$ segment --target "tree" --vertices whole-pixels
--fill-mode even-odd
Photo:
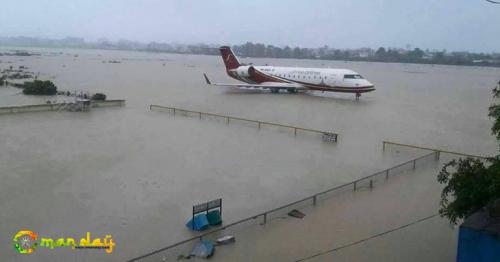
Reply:
[[[24,94],[37,95],[55,95],[57,92],[57,88],[54,84],[54,83],[48,80],[47,81],[35,80],[32,82],[26,82],[22,85]]]
[[[424,56],[424,52],[419,48],[415,48],[414,50],[409,52],[408,55],[409,57],[419,59],[423,57]]]
[[[385,57],[386,55],[386,51],[384,47],[380,47],[375,53],[376,56],[380,58]]]
[[[106,95],[102,93],[94,93],[96,94],[92,95],[91,100],[97,100],[102,101],[106,100]]]
[[[455,160],[445,164],[438,176],[438,182],[445,185],[441,195],[441,207],[439,211],[440,215],[449,219],[451,224],[456,224],[458,219],[462,219],[470,215],[483,207],[492,204],[496,200],[500,198],[500,154],[484,160],[470,158]],[[496,136],[497,140],[500,141],[500,104],[495,104],[490,106],[488,115],[494,119],[492,130],[492,134]],[[498,85],[493,91],[493,96],[497,99],[500,95],[500,81]],[[451,172],[448,170],[451,166],[456,169]]]

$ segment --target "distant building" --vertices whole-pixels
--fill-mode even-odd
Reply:
[[[457,262],[485,262],[500,261],[500,198],[493,207],[488,208],[484,208],[468,217],[460,226],[457,253]]]

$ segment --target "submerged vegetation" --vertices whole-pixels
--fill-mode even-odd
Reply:
[[[445,185],[441,197],[441,207],[439,211],[442,216],[448,218],[452,224],[456,224],[457,220],[465,218],[483,207],[493,205],[496,200],[500,198],[500,153],[484,161],[479,159],[468,158],[464,159],[454,160],[444,165],[438,177],[438,181]],[[494,104],[489,107],[489,115],[494,121],[492,129],[492,133],[500,142],[500,104]],[[500,81],[498,85],[493,91],[494,98],[499,98],[500,94]],[[448,168],[456,168],[449,172]]]
[[[102,101],[106,100],[106,95],[102,93],[94,93],[96,94],[92,95],[91,100],[95,100]]]

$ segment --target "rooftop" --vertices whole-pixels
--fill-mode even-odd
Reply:
[[[495,235],[500,235],[500,198],[495,203],[493,209],[495,210],[494,214],[486,207],[476,212],[467,218],[465,220],[462,224],[461,227],[469,228]]]

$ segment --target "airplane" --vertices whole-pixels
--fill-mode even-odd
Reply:
[[[222,86],[242,88],[257,88],[268,89],[273,93],[279,93],[281,89],[291,93],[296,93],[300,91],[325,91],[332,92],[355,93],[357,101],[362,93],[370,92],[375,90],[374,85],[354,71],[347,69],[314,68],[292,67],[256,66],[250,64],[241,64],[229,46],[222,46],[219,49],[226,68],[226,71],[229,76],[245,83],[212,83],[205,73],[204,76],[206,83],[213,86]]]

